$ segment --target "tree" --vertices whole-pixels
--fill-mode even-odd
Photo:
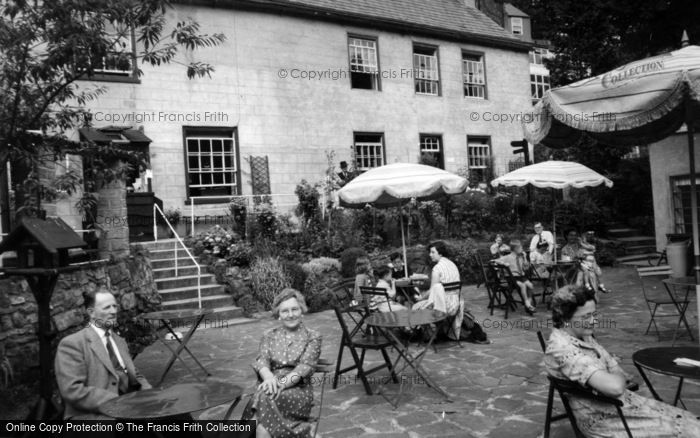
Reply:
[[[223,34],[199,34],[199,23],[190,19],[176,23],[171,30],[166,30],[166,13],[171,6],[169,0],[59,0],[45,1],[7,0],[0,4],[0,94],[3,100],[0,110],[0,195],[5,194],[2,204],[4,230],[9,230],[9,208],[6,170],[8,161],[22,163],[30,170],[30,179],[36,188],[41,187],[43,195],[49,194],[57,188],[69,188],[81,183],[82,175],[69,175],[51,186],[42,185],[31,170],[43,161],[54,160],[67,152],[91,156],[94,162],[110,162],[118,158],[133,162],[135,157],[109,147],[99,147],[93,144],[69,142],[64,133],[79,126],[90,117],[84,105],[108,91],[106,87],[86,88],[77,81],[90,78],[107,63],[124,66],[136,61],[154,66],[170,63],[180,63],[176,56],[180,50],[190,51],[203,47],[215,46],[226,40]],[[212,75],[214,69],[211,65],[195,61],[183,64],[190,79]],[[126,43],[132,34],[137,46],[135,54]],[[110,176],[119,177],[129,170],[122,167]]]

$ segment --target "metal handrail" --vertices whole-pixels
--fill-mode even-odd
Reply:
[[[190,212],[191,236],[194,236],[194,208],[196,199],[228,199],[229,201],[235,198],[241,198],[246,199],[247,208],[250,200],[256,197],[292,197],[296,199],[298,195],[292,194],[257,194],[255,195],[224,195],[202,196],[190,196]],[[288,206],[297,205],[299,202],[285,203],[279,203],[279,202],[274,205],[281,206]]]
[[[154,240],[158,242],[157,223],[156,221],[157,217],[156,212],[159,212],[172,232],[176,240],[174,247],[175,261],[175,275],[178,276],[178,249],[177,242],[181,245],[190,259],[193,261],[197,269],[197,282],[198,304],[199,309],[202,309],[201,296],[201,268],[191,253],[170,223],[160,207],[154,203],[153,206],[153,228]]]

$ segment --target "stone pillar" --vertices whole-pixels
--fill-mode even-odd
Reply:
[[[99,244],[100,258],[108,258],[111,256],[120,257],[128,255],[128,238],[129,234],[127,217],[126,194],[126,189],[124,181],[115,181],[104,185],[98,192],[97,220],[96,222],[103,231],[100,237]]]

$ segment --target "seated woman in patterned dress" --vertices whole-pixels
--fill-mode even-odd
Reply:
[[[622,408],[633,437],[700,437],[700,421],[690,413],[658,401],[641,396],[626,389],[631,376],[622,369],[617,362],[593,337],[593,328],[598,318],[593,291],[582,287],[566,286],[555,292],[552,302],[552,318],[554,327],[548,342],[544,361],[547,372],[554,377],[571,381],[596,390],[605,395],[618,398],[625,404]],[[569,400],[578,425],[585,437],[628,437],[614,406],[599,403],[588,399],[578,398],[572,395]]]
[[[313,400],[313,390],[310,378],[321,353],[321,335],[316,331],[307,329],[303,323],[302,315],[307,309],[302,293],[287,287],[274,298],[272,312],[273,316],[279,319],[280,325],[265,332],[261,340],[259,354],[252,365],[261,381],[242,417],[256,419],[258,423],[256,437],[291,438],[311,437],[312,425],[308,422]]]

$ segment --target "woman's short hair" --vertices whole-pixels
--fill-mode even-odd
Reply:
[[[369,258],[365,256],[361,256],[356,259],[355,266],[355,273],[358,274],[363,274],[368,273],[371,267],[371,264]]]
[[[428,249],[433,248],[437,251],[440,256],[445,257],[449,257],[449,253],[446,246],[445,242],[441,241],[436,241],[429,244]]]
[[[592,300],[596,301],[594,291],[580,286],[574,286],[568,285],[559,289],[553,294],[551,306],[552,310],[552,319],[554,327],[561,328],[566,322],[570,321],[573,315],[579,307],[583,306],[587,302]]]
[[[279,294],[274,297],[272,305],[272,315],[275,319],[279,317],[279,308],[282,303],[290,299],[295,298],[298,302],[301,309],[302,313],[306,313],[308,310],[305,300],[304,296],[300,292],[295,289],[291,288],[284,288]]]

